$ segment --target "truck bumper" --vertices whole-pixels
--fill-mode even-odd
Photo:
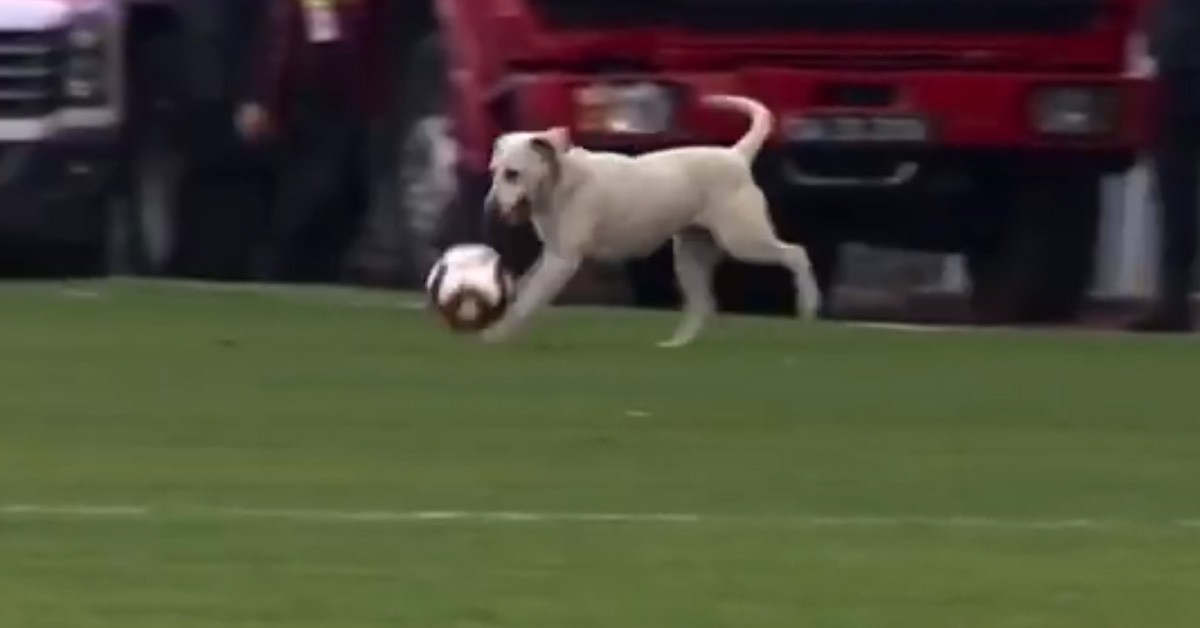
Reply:
[[[736,114],[708,109],[698,103],[698,96],[715,93],[746,95],[765,103],[777,116],[776,131],[770,143],[782,151],[828,149],[873,153],[902,150],[911,153],[964,151],[1092,157],[1106,163],[1125,163],[1146,142],[1150,84],[1147,78],[1112,74],[1066,74],[941,71],[872,72],[816,69],[753,68],[730,72],[683,72],[594,76],[581,74],[547,73],[517,75],[498,93],[506,129],[538,129],[561,125],[574,129],[580,144],[601,148],[612,147],[657,148],[698,143],[732,143],[746,130],[746,121]],[[580,89],[605,83],[644,82],[670,85],[681,97],[673,131],[652,135],[581,133],[576,100]],[[1104,96],[1110,122],[1105,130],[1086,136],[1053,135],[1038,130],[1033,111],[1037,96],[1048,87],[1092,90]],[[812,117],[918,117],[929,129],[925,140],[900,142],[885,138],[860,141],[843,138],[800,141],[784,132],[798,119]]]
[[[105,222],[105,201],[119,163],[118,142],[113,131],[67,131],[44,140],[20,142],[0,142],[0,236],[9,239],[23,239],[68,242],[82,242],[98,237]]]
[[[537,73],[517,76],[500,92],[495,110],[504,130],[535,130],[558,126],[570,127],[575,142],[585,147],[631,153],[694,144],[731,145],[746,131],[749,122],[739,114],[710,109],[699,103],[699,96],[716,93],[747,95],[765,104],[776,115],[775,131],[755,163],[756,177],[768,195],[776,221],[785,231],[810,232],[820,227],[863,241],[925,249],[954,250],[983,199],[1044,176],[1096,176],[1127,171],[1149,139],[1151,83],[1147,78],[1113,75],[932,71],[868,72],[765,68],[719,73],[671,73],[592,76],[561,73]],[[581,129],[577,99],[579,91],[600,81],[671,84],[680,104],[672,132],[657,134],[587,133]],[[1032,110],[1035,94],[1049,86],[1099,88],[1112,96],[1112,120],[1107,130],[1088,137],[1053,136],[1038,130]],[[915,116],[927,122],[928,134],[922,141],[799,139],[784,132],[790,121],[809,116]],[[873,105],[846,106],[856,92],[876,99]]]

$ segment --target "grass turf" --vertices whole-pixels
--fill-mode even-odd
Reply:
[[[990,333],[915,334],[771,320],[726,319],[689,350],[669,352],[652,347],[674,324],[674,314],[554,311],[515,346],[486,347],[441,331],[424,313],[395,308],[391,296],[351,291],[229,291],[117,282],[82,286],[15,285],[0,290],[0,627],[384,626],[643,627],[1191,627],[1200,613],[1200,526],[1200,478],[1200,347],[1191,342],[1102,336]],[[518,511],[530,513],[695,513],[699,520],[423,520],[237,516],[238,511]],[[153,508],[145,517],[79,510],[87,505]]]

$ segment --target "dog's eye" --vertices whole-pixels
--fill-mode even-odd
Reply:
[[[519,178],[520,174],[517,170],[511,169],[504,169],[501,174],[502,178],[507,182],[511,183],[516,182]]]

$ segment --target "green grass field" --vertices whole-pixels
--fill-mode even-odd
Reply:
[[[675,323],[674,315],[562,310],[546,316],[532,334],[513,346],[486,346],[441,331],[425,313],[396,307],[401,297],[341,290],[241,292],[124,282],[76,287],[31,285],[0,287],[0,627],[131,628],[310,626],[581,628],[1003,628],[1194,627],[1200,617],[1200,344],[1184,340],[1008,333],[920,334],[770,320],[726,319],[697,345],[675,353],[652,347]]]

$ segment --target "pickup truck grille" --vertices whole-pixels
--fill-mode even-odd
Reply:
[[[0,32],[0,118],[24,118],[45,116],[55,111],[61,102],[62,46],[62,34],[56,31],[36,32],[8,32]]]
[[[954,33],[1007,33],[1066,32],[1087,28],[1103,11],[1107,0],[527,0],[549,25],[562,28],[613,28],[643,26],[665,26],[705,32],[731,32],[803,30],[824,32],[853,31]]]

